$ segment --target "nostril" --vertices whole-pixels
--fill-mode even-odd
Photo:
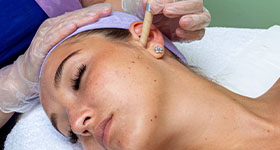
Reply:
[[[90,119],[90,117],[86,117],[85,121]]]
[[[86,117],[83,123],[85,126],[86,124],[86,122],[92,118],[90,117]]]
[[[86,130],[82,133],[84,134],[88,134],[89,133],[88,130]]]

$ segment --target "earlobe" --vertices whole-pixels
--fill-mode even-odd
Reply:
[[[151,28],[147,43],[147,45],[145,46],[143,46],[140,42],[140,39],[142,31],[143,23],[142,21],[138,21],[131,24],[129,30],[131,33],[133,40],[135,40],[141,44],[143,47],[145,49],[154,57],[158,59],[162,58],[164,55],[165,51],[164,44],[164,40],[162,34],[156,26],[152,25]]]
[[[160,45],[155,45],[153,49],[150,53],[156,58],[158,59],[163,58],[163,57],[165,53],[164,47]]]

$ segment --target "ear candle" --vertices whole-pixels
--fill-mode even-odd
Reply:
[[[153,16],[150,10],[151,5],[153,1],[154,0],[148,0],[148,4],[147,2],[146,8],[144,20],[142,31],[140,41],[143,45],[144,46],[146,47],[147,41],[150,33],[151,23],[152,25]]]

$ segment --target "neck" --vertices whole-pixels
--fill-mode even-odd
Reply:
[[[234,149],[247,148],[255,148],[256,144],[259,148],[262,146],[267,149],[267,146],[272,146],[271,142],[280,140],[278,127],[279,121],[275,123],[275,115],[268,102],[264,101],[260,101],[241,96],[226,89],[197,75],[191,71],[171,60],[170,60],[169,66],[165,64],[168,69],[166,77],[168,88],[164,91],[167,95],[163,105],[164,109],[161,114],[166,117],[165,118],[163,129],[167,129],[168,137],[171,141],[161,149],[174,149],[179,150],[188,148],[191,149],[226,149],[230,148]],[[177,79],[175,80],[167,80],[169,79]]]

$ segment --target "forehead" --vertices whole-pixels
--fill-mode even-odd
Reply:
[[[96,36],[91,36],[76,40],[75,39],[71,39],[67,40],[55,48],[46,59],[45,63],[43,67],[42,74],[40,81],[41,93],[42,95],[46,90],[48,91],[51,86],[54,82],[54,78],[56,71],[65,58],[66,58],[71,54],[76,51],[80,51],[87,54],[90,52],[94,52],[93,50],[97,49],[100,50],[100,43],[103,43],[107,41],[101,36],[95,35]]]
[[[95,49],[95,47],[105,46],[102,43],[108,42],[105,38],[99,35],[93,35],[89,36],[80,38],[72,38],[65,41],[54,49],[51,53],[47,58],[46,62],[45,62],[43,70],[42,75],[46,74],[46,72],[57,68],[58,66],[62,61],[64,59],[69,55],[75,51],[78,50],[84,51],[88,51],[94,49]]]

